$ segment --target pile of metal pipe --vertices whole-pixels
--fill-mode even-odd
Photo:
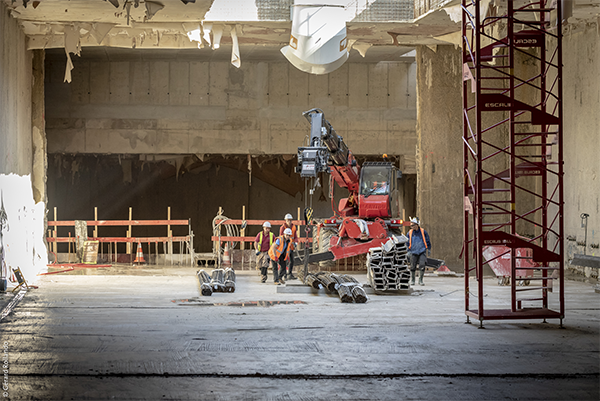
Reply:
[[[380,247],[369,249],[367,256],[367,266],[369,283],[375,291],[393,291],[410,289],[410,271],[408,255],[408,238],[403,235],[399,236],[393,236],[385,243]]]
[[[198,278],[200,283],[201,292],[203,296],[211,296],[213,291],[211,285],[210,286],[211,278],[204,270],[199,270],[197,273]]]
[[[351,297],[353,302],[358,303],[366,303],[368,299],[367,295],[361,284],[353,277],[349,275],[345,274],[344,275],[336,276],[339,284],[337,289],[341,299],[343,303],[344,301],[342,295],[346,296],[347,291]]]
[[[213,269],[211,276],[203,270],[196,271],[200,284],[201,292],[203,296],[211,296],[213,292],[235,292],[236,284],[236,275],[234,270],[230,268],[224,269]]]
[[[323,288],[323,285],[319,279],[315,274],[310,273],[305,277],[304,282],[305,284],[314,288],[318,290],[319,289]]]
[[[211,282],[210,283],[214,292],[225,292],[224,279],[224,270],[222,269],[214,269],[212,272],[211,278]]]
[[[320,272],[316,273],[311,273],[307,275],[304,282],[308,285],[316,289],[325,288],[331,292],[337,292],[342,303],[365,303],[368,299],[366,293],[359,282],[354,277],[347,275],[339,275],[329,272]]]
[[[236,276],[234,270],[230,268],[226,268],[225,270],[224,277],[224,284],[225,292],[235,292],[235,288]]]

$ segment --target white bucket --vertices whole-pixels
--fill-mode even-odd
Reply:
[[[297,68],[305,72],[318,75],[330,73],[340,67],[348,58],[348,51],[346,29],[346,17],[343,6],[327,5],[294,5],[290,44],[280,49],[284,56]]]

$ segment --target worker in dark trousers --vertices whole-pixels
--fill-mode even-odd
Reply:
[[[411,254],[410,260],[411,266],[411,285],[415,285],[416,266],[419,265],[419,285],[423,286],[424,284],[423,279],[427,257],[426,253],[431,253],[431,243],[427,231],[420,227],[420,222],[418,218],[415,217],[410,219],[411,229],[408,234],[409,242],[409,247],[408,249]]]
[[[286,265],[289,259],[290,255],[292,240],[291,242],[292,230],[288,228],[284,230],[284,235],[277,237],[274,242],[269,251],[269,257],[270,257],[273,270],[275,285],[285,284],[284,276],[286,271]]]
[[[263,230],[256,236],[255,241],[255,247],[257,259],[257,268],[259,268],[261,273],[261,282],[265,283],[267,279],[267,273],[270,261],[268,253],[270,248],[274,241],[274,235],[271,231],[271,226],[270,222],[266,221],[263,224]]]
[[[289,213],[284,216],[285,222],[280,228],[280,236],[284,235],[284,231],[288,228],[292,230],[290,256],[287,267],[287,276],[284,277],[289,280],[293,280],[297,278],[292,273],[294,265],[294,251],[298,243],[298,239],[297,228],[292,222],[293,216]]]

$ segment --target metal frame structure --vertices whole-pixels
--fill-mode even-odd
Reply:
[[[485,2],[477,0],[462,0],[463,79],[464,235],[463,249],[465,278],[465,315],[478,320],[482,329],[484,320],[558,318],[562,327],[564,315],[563,154],[561,10],[551,6],[551,0],[510,0],[500,3],[500,9],[484,9]],[[505,246],[507,251],[496,257],[510,258],[511,268],[510,286],[511,302],[503,309],[490,309],[485,307],[483,269],[490,261],[483,257],[485,246]],[[534,274],[526,278],[535,284],[525,287],[516,275],[518,269],[531,269]],[[523,267],[521,248],[530,248],[532,267]],[[477,284],[476,293],[471,293],[469,277],[473,270]]]

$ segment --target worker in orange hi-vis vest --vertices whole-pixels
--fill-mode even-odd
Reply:
[[[291,240],[292,242],[290,252],[290,257],[287,266],[287,276],[283,277],[289,280],[293,280],[298,278],[292,274],[294,263],[294,250],[296,249],[298,242],[297,226],[292,223],[293,216],[289,213],[284,216],[285,222],[280,228],[279,236],[284,236],[284,231],[287,227],[292,230],[292,235]]]
[[[270,259],[268,255],[269,250],[274,241],[274,235],[271,231],[271,226],[270,222],[266,221],[263,224],[263,230],[256,236],[255,241],[255,247],[257,259],[257,266],[260,270],[261,274],[261,282],[265,283],[267,279],[267,273],[270,262]]]
[[[285,274],[287,261],[289,260],[292,243],[291,239],[292,233],[291,229],[288,228],[284,230],[284,235],[276,238],[269,251],[269,257],[270,257],[274,275],[274,281],[275,285],[285,284],[285,281],[283,277]]]
[[[420,222],[418,218],[415,217],[410,219],[411,229],[408,234],[409,240],[409,246],[408,250],[411,254],[410,258],[411,270],[411,285],[415,285],[416,266],[419,266],[420,275],[419,276],[419,285],[424,285],[423,280],[427,257],[426,252],[431,253],[431,243],[427,231],[420,227]]]

